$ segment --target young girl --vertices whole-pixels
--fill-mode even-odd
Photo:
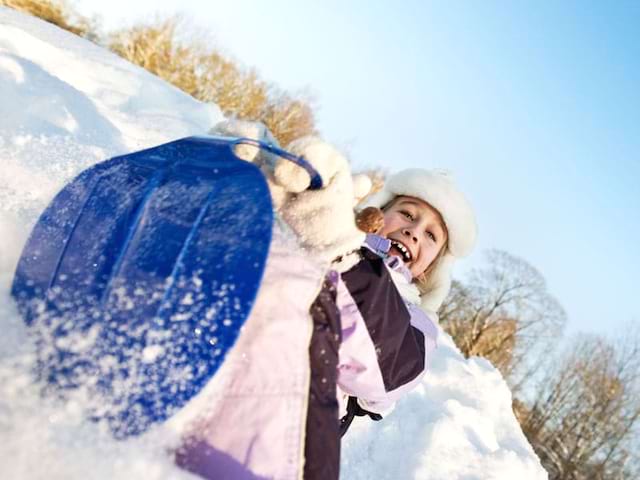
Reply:
[[[381,317],[384,305],[392,302],[377,297],[375,307],[365,305],[363,297],[378,292],[358,293],[354,281],[354,271],[348,271],[342,275],[347,287],[356,299],[344,298],[342,305],[357,304],[362,314],[363,307],[367,310],[364,315],[349,316],[349,308],[341,307],[343,332],[352,325],[353,333],[344,336],[340,351],[340,364],[339,389],[346,395],[357,397],[357,401],[348,402],[349,412],[342,411],[342,426],[345,431],[354,415],[362,415],[366,412],[376,419],[390,411],[395,401],[416,386],[426,371],[429,358],[436,346],[438,317],[436,313],[450,289],[452,263],[455,258],[467,255],[475,244],[476,230],[474,215],[466,199],[456,188],[450,176],[443,172],[417,169],[408,169],[390,177],[382,190],[364,202],[361,208],[378,207],[383,211],[383,224],[377,235],[369,235],[368,243],[383,260],[387,270],[380,273],[381,279],[388,274],[404,303]],[[368,361],[364,367],[356,360],[368,354]]]
[[[343,434],[354,415],[369,414],[376,418],[389,412],[396,400],[416,386],[428,367],[428,361],[437,341],[437,310],[449,291],[452,260],[469,252],[475,240],[475,221],[470,206],[448,176],[438,171],[407,170],[390,177],[382,190],[365,201],[362,207],[373,206],[383,210],[384,225],[377,235],[366,235],[356,227],[353,203],[367,189],[364,180],[352,178],[346,159],[331,146],[315,138],[304,138],[287,147],[290,152],[303,155],[323,176],[324,188],[308,191],[309,174],[289,162],[263,157],[256,151],[246,157],[262,166],[268,176],[276,210],[283,223],[277,223],[264,281],[254,309],[238,341],[216,377],[217,390],[205,396],[203,412],[193,424],[176,456],[179,465],[205,478],[279,478],[338,479],[341,422]],[[237,123],[219,129],[222,133],[269,139],[264,127]],[[294,244],[284,240],[294,234]]]

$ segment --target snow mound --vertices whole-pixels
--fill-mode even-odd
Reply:
[[[184,136],[203,134],[223,117],[217,106],[197,101],[168,84],[99,47],[37,19],[0,7],[0,185],[0,330],[0,462],[4,478],[27,479],[176,479],[193,477],[175,467],[167,451],[175,441],[167,431],[151,431],[139,438],[116,442],[102,426],[85,421],[74,404],[40,396],[28,373],[33,360],[33,347],[8,292],[14,269],[29,231],[49,201],[66,182],[87,167],[109,157],[161,144]],[[399,403],[395,411],[380,424],[357,419],[344,442],[342,479],[542,479],[547,477],[512,414],[510,393],[499,373],[482,359],[464,360],[448,337],[444,333],[430,371],[418,390]]]
[[[362,480],[374,478],[380,480],[412,479],[451,480],[546,479],[547,475],[521,430],[511,408],[511,393],[500,373],[489,362],[480,358],[464,359],[449,335],[440,331],[438,346],[424,380],[419,387],[398,403],[394,411],[381,422],[372,422],[365,418],[357,418],[344,439],[342,469],[343,477],[352,480]]]

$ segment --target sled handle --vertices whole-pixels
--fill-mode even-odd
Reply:
[[[317,190],[323,188],[323,181],[321,176],[309,162],[302,156],[298,156],[271,144],[248,138],[239,138],[233,141],[232,145],[250,145],[255,146],[293,162],[305,170],[310,175],[310,190]]]

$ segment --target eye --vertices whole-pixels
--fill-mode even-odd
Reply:
[[[400,211],[400,212],[403,216],[409,220],[413,220],[414,219],[413,215],[409,212],[405,210]]]
[[[433,241],[435,244],[437,241],[436,237],[431,231],[427,231],[426,233],[427,237]]]

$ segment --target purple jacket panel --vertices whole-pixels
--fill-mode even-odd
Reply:
[[[341,315],[343,341],[340,349],[338,386],[345,394],[358,397],[359,401],[366,409],[375,413],[385,414],[399,398],[414,388],[420,381],[426,371],[428,359],[436,347],[437,329],[433,322],[418,306],[406,303],[397,290],[385,261],[371,251],[362,249],[363,260],[342,275],[342,281],[338,286],[337,300]]]
[[[307,480],[335,480],[339,479],[340,455],[340,442],[338,416],[339,408],[337,397],[338,354],[341,337],[340,326],[340,314],[336,304],[336,291],[338,275],[329,274],[321,291],[309,309],[313,322],[313,331],[309,347],[309,358],[311,373],[305,437],[305,456],[303,478]]]

